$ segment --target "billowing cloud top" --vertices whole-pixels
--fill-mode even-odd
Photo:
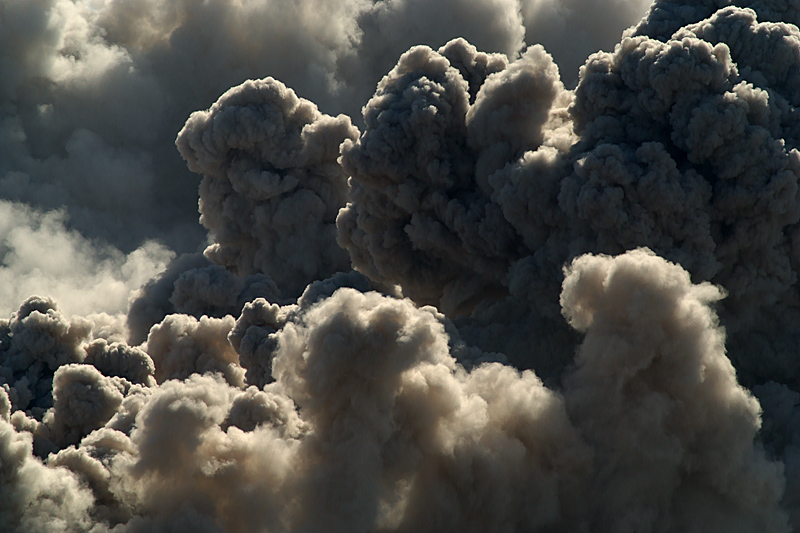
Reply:
[[[269,78],[259,81],[249,81],[226,92],[208,111],[193,113],[179,134],[176,143],[191,170],[204,175],[200,188],[200,222],[208,229],[214,242],[204,253],[215,264],[227,267],[240,276],[258,273],[269,274],[285,292],[296,297],[310,281],[327,277],[348,267],[347,254],[335,245],[335,218],[347,195],[346,176],[337,162],[341,142],[358,137],[358,131],[346,116],[331,117],[321,114],[313,103],[300,98],[280,82]]]

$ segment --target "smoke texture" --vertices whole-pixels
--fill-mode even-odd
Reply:
[[[440,531],[790,532],[800,530],[800,327],[800,152],[800,7],[783,1],[624,2],[476,1],[136,1],[0,0],[0,296],[0,531],[38,533]]]

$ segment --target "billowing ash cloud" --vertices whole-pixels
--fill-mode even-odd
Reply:
[[[343,114],[335,118],[320,114],[313,103],[297,97],[294,92],[278,81],[270,79],[249,81],[228,91],[207,111],[194,113],[179,134],[176,143],[190,170],[204,175],[200,185],[200,222],[207,228],[214,243],[203,252],[215,264],[227,267],[240,276],[256,273],[268,274],[286,294],[297,297],[309,282],[349,268],[349,261],[345,252],[335,244],[335,218],[347,195],[346,175],[336,162],[341,142],[357,138],[359,132]]]
[[[0,192],[16,201],[0,205],[9,318],[0,320],[0,529],[16,532],[564,531],[794,531],[800,529],[800,397],[799,200],[800,10],[790,2],[656,2],[637,24],[640,3],[611,2],[619,15],[569,2],[491,0],[344,2],[123,1],[26,3],[0,0],[0,34],[1,154]],[[204,253],[174,201],[193,183],[177,165],[179,155],[199,178],[200,221],[209,234]],[[598,30],[579,41],[607,48],[586,58],[576,83],[558,31],[593,20]],[[109,186],[130,197],[127,211],[107,194]],[[617,46],[596,44],[631,23]],[[117,240],[114,224],[131,229]],[[153,212],[145,226],[130,223]],[[105,217],[114,223],[88,230]]]
[[[798,205],[795,91],[800,43],[796,27],[757,20],[753,10],[728,7],[661,40],[643,35],[648,21],[631,30],[615,51],[590,56],[574,94],[564,90],[554,63],[540,47],[531,47],[518,59],[488,75],[470,104],[472,90],[446,57],[462,42],[436,52],[428,48],[412,48],[380,83],[375,96],[365,108],[366,131],[357,142],[343,145],[342,164],[352,178],[350,202],[338,217],[340,244],[349,250],[355,267],[374,279],[401,285],[405,294],[421,304],[434,304],[453,316],[472,312],[476,303],[508,296],[505,306],[532,311],[531,326],[545,331],[555,315],[562,264],[584,252],[616,254],[644,245],[687,268],[694,278],[721,284],[730,295],[722,307],[733,335],[746,331],[766,313],[779,315],[796,306]],[[536,366],[526,351],[528,330],[517,326],[481,344]],[[761,368],[747,368],[747,378],[783,379],[782,372],[795,371],[772,363],[788,356],[778,352]],[[482,306],[472,316],[485,322],[496,322],[504,310]]]
[[[512,55],[522,48],[525,30],[545,15],[521,14],[529,3],[516,0],[381,1],[359,0],[215,0],[200,2],[189,0],[0,0],[0,198],[25,204],[38,212],[67,211],[67,228],[91,240],[99,239],[125,255],[156,239],[179,254],[197,252],[205,246],[203,229],[197,225],[196,180],[174,149],[173,140],[191,112],[209,107],[224,91],[247,80],[275,76],[330,114],[347,113],[358,123],[360,106],[368,100],[380,78],[409,46],[424,43],[437,47],[461,35],[482,49]],[[55,289],[43,278],[3,301],[2,310],[7,315],[33,293],[49,294]],[[626,17],[601,46],[612,47],[623,27],[635,22],[639,15]],[[597,45],[588,43],[569,56],[578,65]],[[104,291],[87,296],[100,309]],[[110,312],[125,312],[125,297]],[[49,269],[46,260],[32,264],[33,268]],[[556,41],[569,42],[573,36],[565,34]]]
[[[405,294],[418,302],[441,305],[445,312],[459,313],[477,295],[503,285],[510,261],[520,254],[520,239],[499,205],[492,201],[489,177],[519,155],[525,147],[543,144],[546,125],[558,125],[560,116],[550,111],[554,107],[565,108],[570,99],[559,79],[557,66],[541,47],[533,46],[508,67],[503,60],[491,63],[463,41],[456,41],[436,52],[427,47],[415,47],[402,56],[396,67],[379,83],[376,94],[364,109],[366,130],[357,143],[346,142],[342,148],[342,166],[351,176],[351,201],[338,217],[340,244],[350,252],[355,267],[373,279],[402,285]],[[459,72],[465,71],[475,94],[471,105],[470,85]],[[453,56],[456,67],[447,59]]]
[[[297,299],[309,283],[350,269],[349,256],[336,243],[336,215],[346,201],[348,191],[346,175],[337,161],[341,142],[358,138],[358,130],[344,114],[334,117],[322,114],[312,102],[301,98],[279,81],[269,78],[264,80],[250,81],[227,91],[208,111],[194,112],[178,135],[176,144],[191,170],[204,175],[200,185],[200,221],[208,230],[213,243],[204,250],[204,258],[196,254],[184,254],[135,294],[128,313],[129,339],[134,343],[142,342],[153,325],[172,313],[221,317],[240,314],[244,304],[259,296],[272,300]]]
[[[106,377],[94,366],[75,362],[55,371],[53,407],[39,423],[18,409],[2,420],[5,501],[19,502],[1,516],[11,524],[47,531],[48,520],[59,519],[68,530],[82,530],[89,524],[118,531],[195,527],[211,531],[262,531],[266,523],[279,530],[409,530],[441,523],[446,530],[524,528],[627,530],[695,530],[710,522],[734,531],[786,531],[786,515],[778,506],[783,484],[782,469],[753,444],[760,423],[758,401],[736,382],[734,370],[724,352],[724,335],[710,306],[722,293],[710,284],[692,285],[687,272],[643,249],[617,257],[583,255],[567,269],[561,301],[566,318],[586,335],[561,393],[548,389],[534,373],[491,362],[466,372],[451,355],[443,316],[431,307],[418,308],[410,301],[345,288],[307,308],[272,308],[262,299],[248,304],[256,315],[238,329],[273,327],[274,341],[261,357],[271,360],[272,382],[262,388],[237,386],[221,374],[179,375],[221,364],[232,347],[221,342],[232,324],[170,318],[152,331],[146,347],[165,371],[178,379],[165,379],[159,387],[135,385],[124,377]],[[32,446],[57,446],[44,465],[30,454]],[[75,487],[69,498],[79,499],[64,513],[56,505],[66,487]],[[175,345],[166,356],[162,344],[169,337]]]

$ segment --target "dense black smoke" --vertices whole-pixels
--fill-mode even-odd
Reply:
[[[656,2],[613,48],[590,55],[573,80],[575,54],[558,36],[559,28],[595,24],[578,42],[587,46],[618,35],[646,7],[631,1],[582,6],[572,2],[491,0],[303,2],[0,0],[0,195],[3,269],[11,312],[0,324],[0,529],[16,532],[507,531],[786,532],[800,530],[800,327],[800,120],[800,7],[788,2]],[[177,153],[198,176],[200,224],[209,232],[204,245],[177,201],[192,183],[176,165]]]

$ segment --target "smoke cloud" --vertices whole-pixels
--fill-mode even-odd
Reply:
[[[546,388],[534,373],[491,362],[468,372],[451,356],[443,316],[432,307],[417,308],[411,301],[345,288],[309,307],[271,308],[261,299],[248,305],[258,316],[237,329],[274,327],[274,344],[262,356],[272,362],[272,382],[260,389],[232,381],[221,366],[232,347],[224,342],[233,322],[168,320],[152,330],[145,349],[153,355],[160,387],[135,385],[123,377],[107,377],[84,361],[59,367],[53,380],[54,405],[39,423],[18,410],[3,423],[7,440],[19,447],[7,478],[7,490],[38,497],[37,518],[56,515],[75,531],[94,520],[136,531],[149,527],[188,527],[195,522],[210,530],[258,531],[271,521],[286,530],[406,529],[440,524],[457,529],[533,528],[633,530],[664,528],[694,530],[708,523],[729,525],[732,530],[786,531],[786,515],[778,506],[783,484],[782,469],[753,444],[760,423],[758,401],[738,383],[724,349],[724,335],[710,306],[722,293],[710,284],[692,285],[687,272],[644,249],[617,257],[583,255],[567,269],[561,301],[566,318],[586,335],[561,393]],[[60,485],[33,486],[24,475],[27,464],[52,471],[59,484],[79,484],[90,505],[70,508],[75,517],[39,508]],[[28,427],[34,427],[34,438],[60,448],[44,466],[32,457]],[[185,372],[217,370],[221,372],[183,376]],[[177,345],[165,349],[166,338]]]
[[[506,0],[384,1],[0,0],[0,278],[0,530],[14,532],[156,532],[455,531],[786,532],[800,530],[800,295],[800,130],[800,7],[781,1],[704,2],[611,0],[593,3]]]
[[[354,140],[359,132],[343,114],[335,118],[320,114],[313,103],[299,98],[280,82],[268,78],[260,81],[250,81],[225,93],[207,112],[195,112],[178,135],[176,144],[191,170],[205,176],[200,185],[200,222],[208,229],[214,242],[203,254],[216,264],[227,267],[234,273],[243,276],[255,273],[269,274],[280,288],[295,298],[312,281],[349,268],[347,254],[335,245],[335,217],[347,194],[346,175],[336,163],[339,145],[346,139]]]
[[[375,85],[409,47],[423,42],[438,47],[457,37],[464,37],[482,50],[514,56],[523,45],[526,29],[538,19],[532,14],[523,17],[521,0],[456,0],[434,3],[417,1],[219,0],[199,2],[195,0],[1,0],[0,5],[0,198],[43,213],[65,212],[64,225],[90,241],[101,241],[104,251],[126,255],[155,240],[178,254],[201,252],[208,244],[204,229],[197,224],[197,181],[172,144],[191,112],[206,108],[228,89],[250,79],[275,77],[334,116],[344,112],[360,127],[360,109],[374,91]],[[29,278],[18,294],[9,294],[0,304],[6,317],[31,294],[54,294],[69,312],[89,313],[102,308],[114,313],[125,312],[127,296],[110,307],[102,289],[82,295],[93,303],[73,308],[49,281],[65,275],[49,271],[47,277]],[[639,15],[622,21],[602,46],[612,47],[622,28],[635,22]],[[597,45],[572,52],[572,63],[579,64]],[[52,271],[44,257],[32,262],[31,270]],[[131,277],[131,290],[142,284],[142,278]],[[572,38],[565,34],[556,40],[565,43]],[[169,307],[164,302],[149,307]]]

